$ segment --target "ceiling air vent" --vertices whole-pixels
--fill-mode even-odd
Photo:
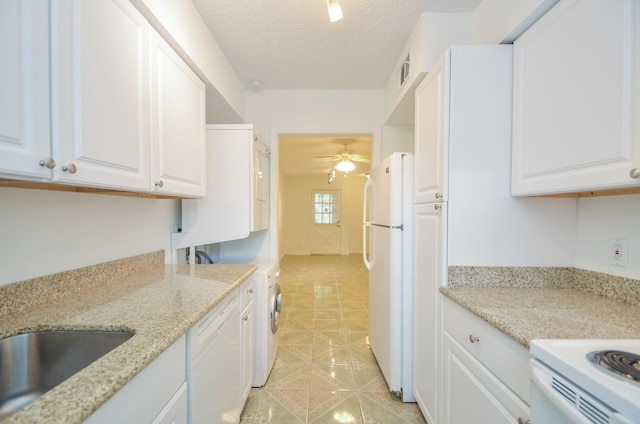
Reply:
[[[400,73],[400,86],[402,87],[409,75],[410,71],[410,53],[406,58],[401,66]]]

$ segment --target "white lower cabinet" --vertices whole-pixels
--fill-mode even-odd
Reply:
[[[162,423],[183,424],[187,423],[187,401],[185,375],[186,341],[183,335],[149,365],[143,370],[89,417],[84,423],[90,424],[133,423],[151,423],[158,424]]]
[[[471,422],[482,424],[505,424],[526,423],[529,419],[529,384],[528,351],[510,338],[457,304],[445,298],[444,303],[443,370],[443,393],[444,399],[443,424],[455,424]]]
[[[152,424],[187,424],[187,411],[188,407],[187,400],[187,384],[185,382],[176,393],[166,406],[154,420]]]
[[[241,358],[240,381],[240,409],[242,409],[247,399],[253,383],[253,379],[255,364],[255,352],[256,324],[255,319],[256,315],[254,311],[255,305],[254,299],[255,291],[255,278],[249,278],[244,282],[240,288],[240,296],[242,308],[240,312],[240,323],[241,343],[240,354]]]

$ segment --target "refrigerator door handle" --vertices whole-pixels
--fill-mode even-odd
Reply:
[[[363,261],[367,269],[371,270],[372,265],[369,261],[367,257],[367,227],[371,226],[370,222],[367,221],[367,207],[368,193],[371,182],[370,177],[365,183],[364,187],[363,200]]]

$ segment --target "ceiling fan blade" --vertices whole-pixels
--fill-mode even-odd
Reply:
[[[359,157],[355,157],[350,159],[353,161],[356,162],[371,164],[371,160],[367,158]]]

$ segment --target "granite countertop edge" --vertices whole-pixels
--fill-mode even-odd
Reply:
[[[149,266],[107,284],[66,294],[46,304],[31,305],[14,312],[0,315],[0,338],[32,331],[67,329],[128,330],[135,333],[133,337],[46,393],[34,402],[2,421],[7,424],[22,423],[81,423],[147,366],[249,277],[259,267],[251,264],[220,264],[216,265],[159,265]]]
[[[575,288],[522,287],[444,287],[439,289],[442,294],[463,307],[528,349],[533,339],[627,339],[640,338],[640,308],[621,301],[601,296]]]

